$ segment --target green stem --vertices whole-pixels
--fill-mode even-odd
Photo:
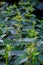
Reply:
[[[8,53],[6,53],[6,65],[8,65]]]
[[[8,65],[8,59],[6,59],[6,65]]]

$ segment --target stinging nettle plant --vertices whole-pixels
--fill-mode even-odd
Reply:
[[[5,53],[4,57],[6,61],[5,64],[8,65],[8,59],[10,55],[11,49],[12,51],[12,46],[8,44],[6,44],[5,47]]]

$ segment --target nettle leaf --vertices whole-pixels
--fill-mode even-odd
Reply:
[[[0,50],[0,55],[5,55],[5,50],[1,49],[3,50]]]
[[[23,39],[24,42],[32,43],[35,42],[35,41],[37,37],[33,38],[27,38],[29,37]]]
[[[38,57],[38,58],[41,63],[42,65],[43,63],[43,55],[41,53]]]
[[[2,40],[4,41],[4,44],[9,44],[13,43],[13,41],[9,39],[4,40],[6,39]]]
[[[27,57],[26,59],[26,54],[25,54],[21,55],[21,56],[16,59],[18,60],[15,60],[14,65],[17,65],[22,64],[22,63],[27,61],[28,59]]]
[[[28,36],[31,37],[36,37],[37,33],[35,30],[27,30]]]
[[[10,52],[11,57],[13,55],[20,56],[24,54],[24,51],[18,50],[14,51],[14,50]]]

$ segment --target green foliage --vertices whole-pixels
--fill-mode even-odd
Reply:
[[[15,4],[10,5],[6,2],[0,2],[0,7],[1,5],[0,10],[0,55],[2,58],[2,59],[6,60],[4,62],[2,61],[1,65],[38,65],[43,64],[43,20],[41,20],[37,19],[36,15],[31,13],[35,10],[34,7],[35,6],[38,4],[38,1],[34,0],[36,1],[31,0],[33,1],[29,0],[20,0],[18,4],[18,6]]]

